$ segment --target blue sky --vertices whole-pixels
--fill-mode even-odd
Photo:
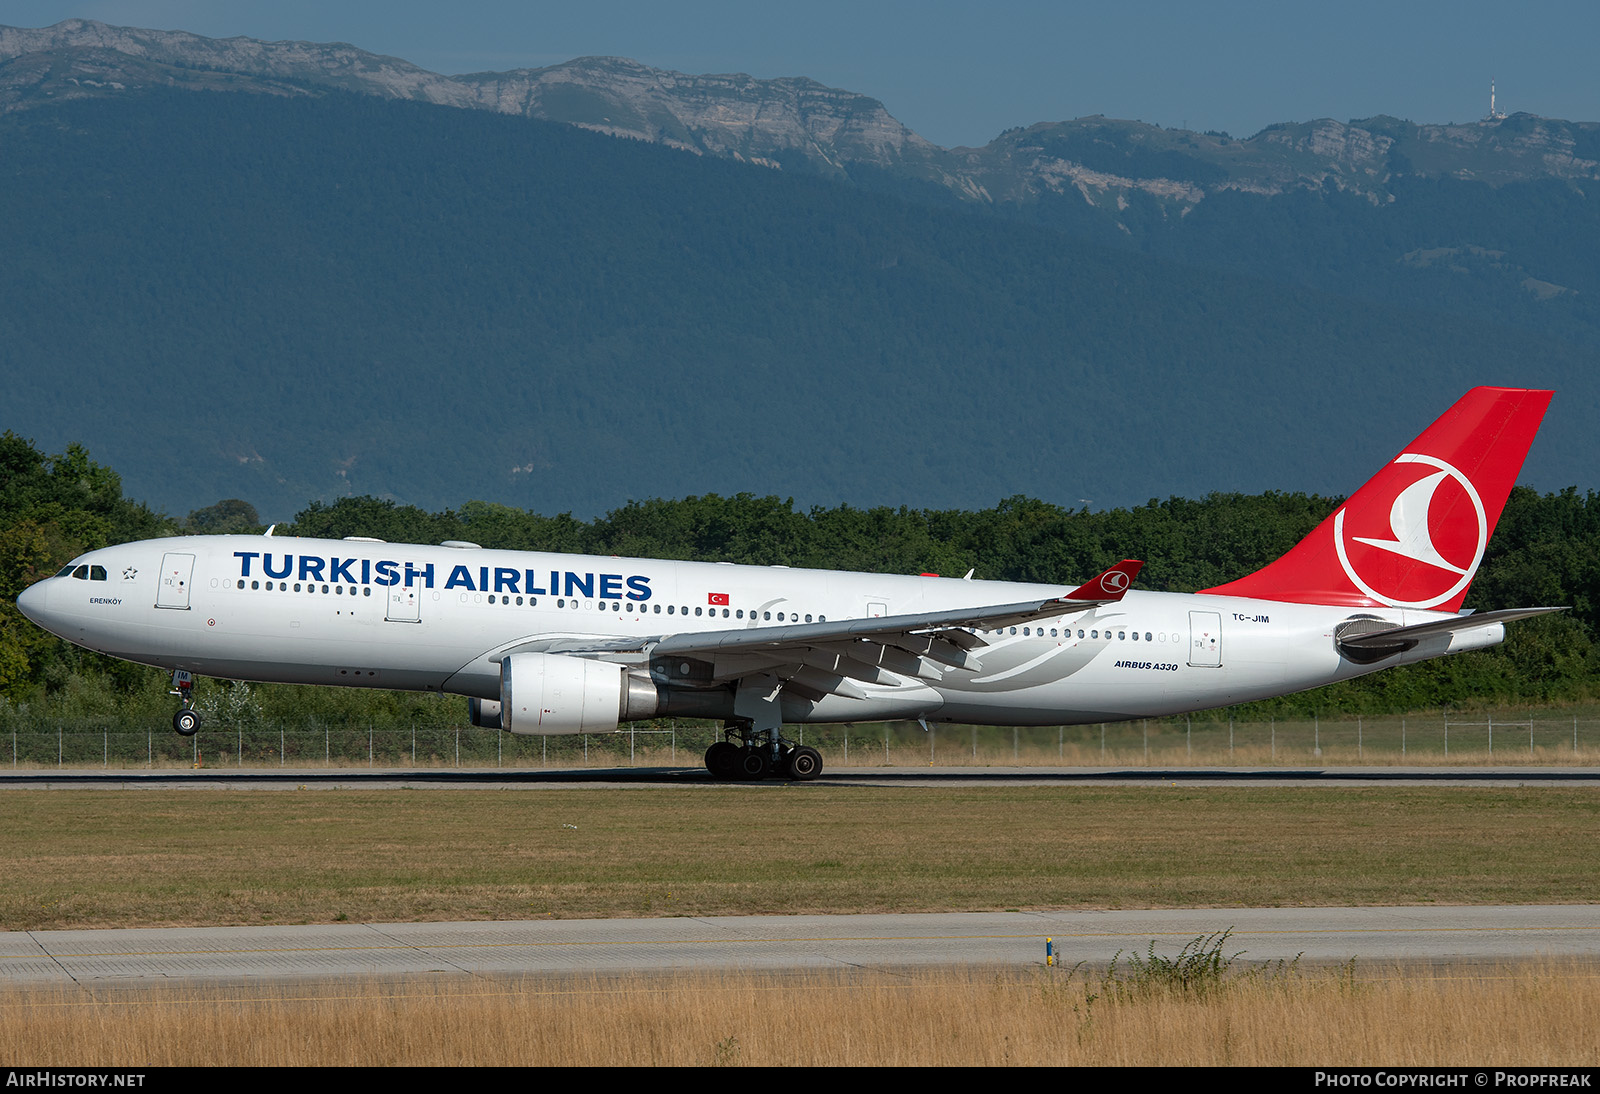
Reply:
[[[348,42],[446,73],[542,66],[584,55],[616,55],[686,72],[746,72],[759,77],[801,75],[880,98],[901,121],[940,145],[982,144],[1008,126],[1098,113],[1245,136],[1272,122],[1329,116],[1344,120],[1385,112],[1424,122],[1467,121],[1487,112],[1489,79],[1498,80],[1501,108],[1579,120],[1600,120],[1600,3],[1567,0],[1422,2],[1355,0],[1342,4],[1131,0],[1118,4],[993,0],[986,4],[893,0],[809,0],[805,3],[603,0],[558,3],[467,0],[450,4],[412,0],[0,0],[0,24],[41,27],[74,16],[123,25],[186,30],[205,35]]]

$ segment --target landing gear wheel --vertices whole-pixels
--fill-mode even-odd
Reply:
[[[196,711],[188,709],[177,711],[172,720],[173,728],[182,736],[194,736],[202,724],[200,717]]]
[[[730,779],[738,776],[739,748],[728,741],[719,741],[712,744],[705,753],[705,766],[711,775],[720,779]]]
[[[738,750],[738,777],[748,781],[759,781],[765,779],[771,772],[772,766],[770,757],[765,749],[758,747],[746,747]]]
[[[808,781],[819,777],[823,767],[822,757],[818,751],[807,746],[802,746],[795,749],[789,754],[785,768],[790,778],[799,781]]]

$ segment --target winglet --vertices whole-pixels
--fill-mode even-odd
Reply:
[[[1126,559],[1120,562],[1061,598],[1065,601],[1082,601],[1087,600],[1107,603],[1120,601],[1131,586],[1144,564],[1141,560]]]

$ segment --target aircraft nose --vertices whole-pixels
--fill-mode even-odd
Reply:
[[[50,629],[48,619],[48,605],[49,594],[46,586],[49,582],[38,582],[22,591],[17,597],[16,604],[21,613],[32,622],[46,629]]]

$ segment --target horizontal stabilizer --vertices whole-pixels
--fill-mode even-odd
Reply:
[[[1381,649],[1418,641],[1423,638],[1471,630],[1485,626],[1568,610],[1568,607],[1536,607],[1475,613],[1419,624],[1339,637],[1340,645],[1364,649]]]

